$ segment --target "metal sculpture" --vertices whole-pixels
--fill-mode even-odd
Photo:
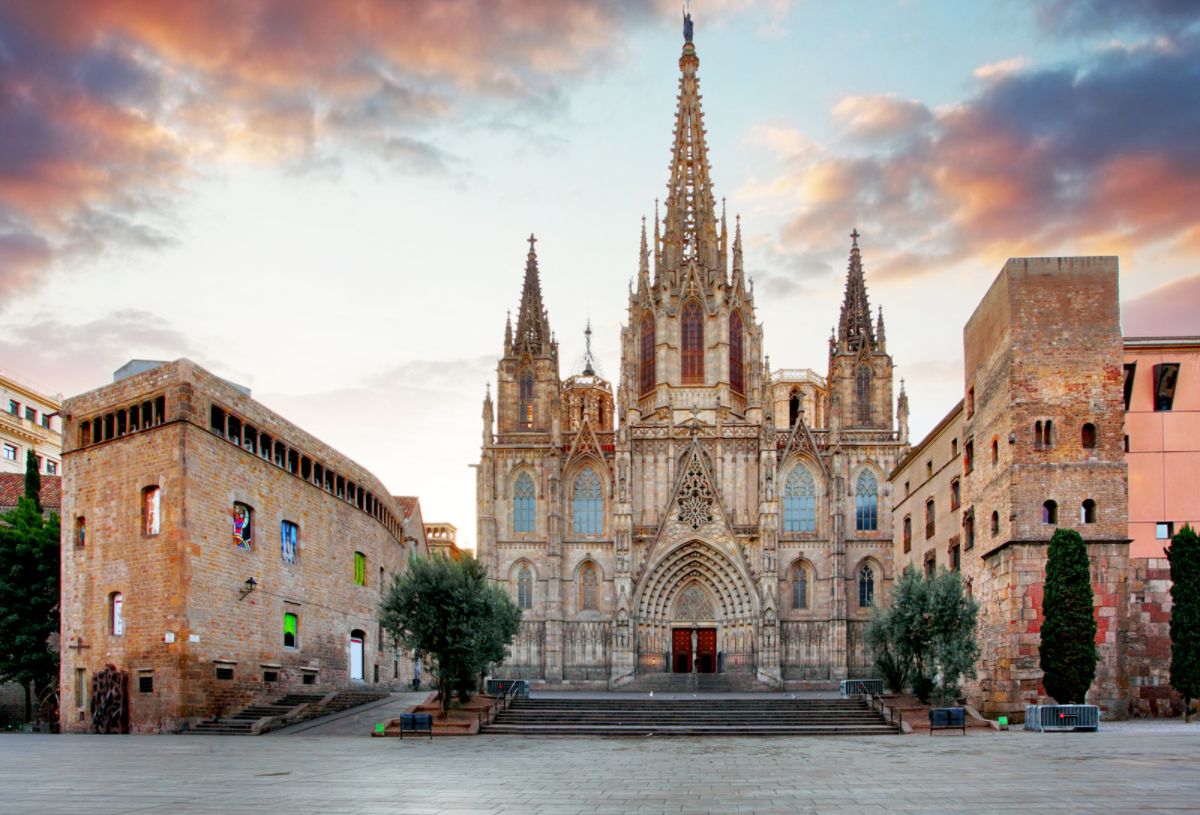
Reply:
[[[113,664],[107,664],[103,670],[94,674],[92,678],[91,710],[93,732],[102,734],[128,733],[127,673],[117,670]]]

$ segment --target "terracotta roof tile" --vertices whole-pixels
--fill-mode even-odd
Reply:
[[[394,496],[395,500],[400,504],[406,519],[411,518],[419,503],[419,499],[414,496]]]
[[[15,508],[24,493],[24,473],[0,473],[0,508]],[[55,475],[42,475],[40,499],[44,510],[61,511],[62,497],[61,476]]]

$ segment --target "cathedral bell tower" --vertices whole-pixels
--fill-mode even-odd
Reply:
[[[731,249],[723,203],[718,217],[709,162],[698,77],[698,59],[689,16],[685,18],[685,41],[679,61],[680,79],[664,214],[661,218],[656,201],[652,249],[643,219],[636,289],[630,291],[627,326],[622,331],[621,409],[631,420],[679,424],[697,417],[708,424],[737,418],[756,421],[762,414],[762,330],[756,322],[752,288],[747,288],[743,269],[740,219]]]
[[[497,430],[499,435],[527,433],[554,434],[558,432],[560,387],[558,346],[549,327],[548,317],[543,305],[537,257],[535,247],[536,239],[531,233],[516,329],[514,333],[510,317],[505,327],[504,354],[498,363]]]
[[[858,244],[859,232],[855,230],[849,235],[852,239],[844,297],[837,329],[830,337],[830,347],[828,383],[830,428],[836,435],[846,430],[874,430],[891,431],[893,427],[893,362],[887,351],[882,308],[873,322],[867,294],[860,250]]]

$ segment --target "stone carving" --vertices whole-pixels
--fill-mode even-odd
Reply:
[[[702,588],[695,583],[686,588],[681,593],[675,603],[673,616],[675,620],[704,621],[715,619],[713,608],[710,600]]]
[[[679,507],[678,520],[696,530],[713,521],[713,511],[714,495],[697,456],[693,455],[690,461],[681,486],[678,502]]]

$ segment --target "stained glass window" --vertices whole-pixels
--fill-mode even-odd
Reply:
[[[878,527],[877,507],[878,497],[878,480],[872,471],[864,468],[859,475],[856,485],[856,529],[860,531],[876,531]]]
[[[873,571],[870,566],[863,566],[860,571],[858,579],[859,597],[859,607],[864,608],[873,606],[874,602],[874,578]]]
[[[587,564],[580,571],[580,609],[585,610],[598,610],[598,580],[595,565]]]
[[[739,394],[744,393],[743,325],[742,319],[739,312],[735,311],[731,314],[729,325],[729,350],[730,384],[732,390]]]
[[[700,304],[695,300],[689,300],[682,309],[681,331],[682,335],[681,350],[681,358],[682,384],[704,384],[704,352],[703,329],[703,312]]]
[[[514,532],[533,532],[535,528],[535,490],[532,478],[526,473],[521,473],[514,484],[513,499]]]
[[[533,583],[531,570],[528,565],[522,565],[518,574],[518,605],[520,609],[527,610],[532,607],[532,599]]]
[[[815,531],[815,483],[809,471],[801,464],[791,470],[785,483],[784,494],[784,532],[808,532]]]
[[[656,383],[655,358],[656,330],[654,317],[653,313],[648,312],[643,316],[641,324],[640,369],[639,373],[640,393],[644,395],[655,389]]]
[[[602,514],[603,502],[600,480],[593,469],[589,467],[581,472],[574,482],[573,495],[573,533],[577,535],[601,535],[603,528]]]

